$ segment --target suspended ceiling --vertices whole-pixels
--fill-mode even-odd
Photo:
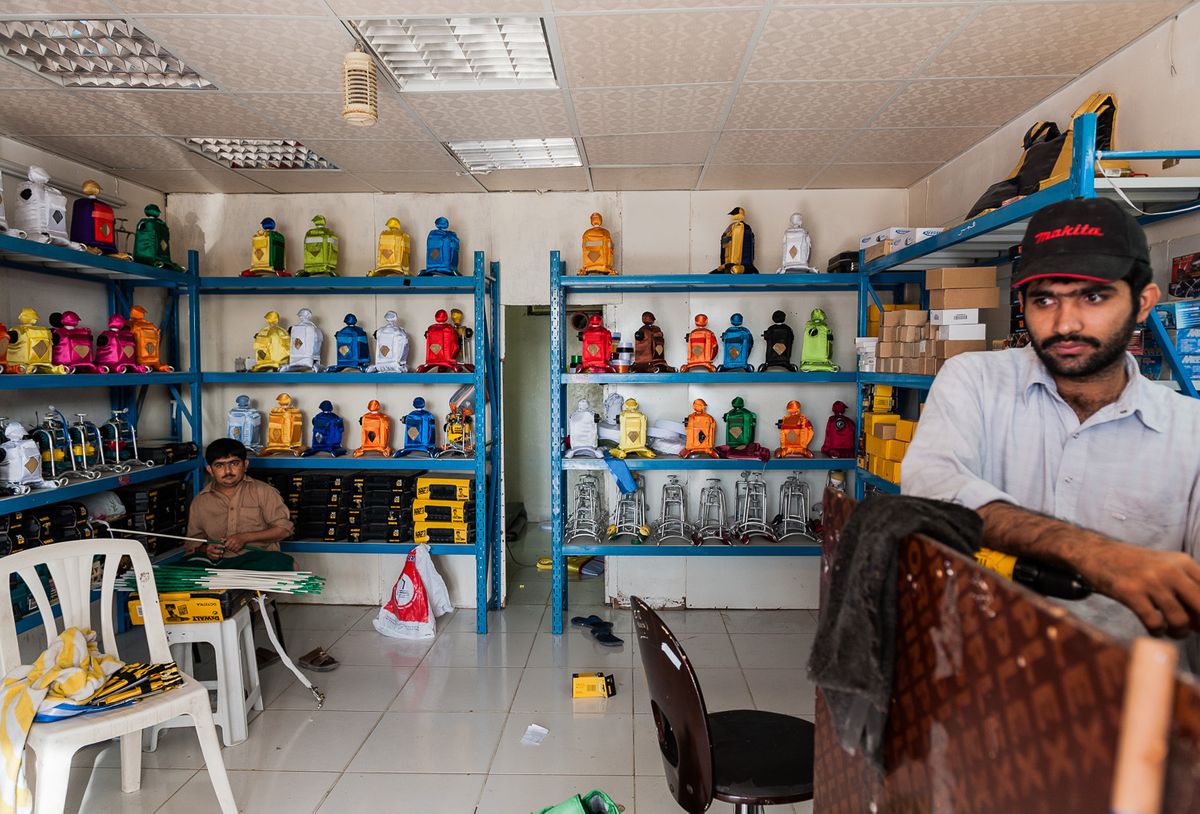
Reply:
[[[803,3],[750,0],[453,0],[436,4],[396,0],[0,0],[0,18],[130,18],[132,22],[218,86],[216,91],[66,89],[0,58],[0,133],[165,192],[478,192],[482,191],[907,187],[1187,5],[1187,0],[1096,0],[1086,1],[964,0],[957,2],[819,0]],[[543,17],[560,89],[445,93],[398,93],[381,75],[379,124],[353,127],[341,120],[341,59],[355,44],[342,20],[359,17],[539,15]],[[451,139],[574,137],[584,167],[468,174],[442,144]],[[297,138],[339,170],[230,170],[190,152],[177,141],[184,137]]]

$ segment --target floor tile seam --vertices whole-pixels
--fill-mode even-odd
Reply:
[[[340,771],[340,774],[345,774],[379,727],[387,713],[385,710],[384,712],[378,713],[378,717],[376,721]]]
[[[207,771],[207,763],[203,768],[195,769],[191,775],[154,810],[156,813],[163,810],[170,802],[173,798],[177,795],[203,771]],[[88,767],[92,772],[97,768],[106,768],[104,767],[94,767]],[[114,769],[119,772],[122,767],[118,766]],[[143,763],[142,770],[143,774],[146,768]],[[221,750],[224,751],[224,746]]]

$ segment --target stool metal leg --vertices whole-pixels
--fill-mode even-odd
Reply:
[[[751,804],[735,804],[735,814],[764,814],[764,807],[759,805]]]

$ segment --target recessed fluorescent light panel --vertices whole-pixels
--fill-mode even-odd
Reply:
[[[350,21],[357,33],[406,92],[557,88],[557,84],[541,19],[537,17],[442,17],[436,18],[365,19]]]
[[[333,170],[337,167],[297,141],[272,139],[210,138],[186,138],[185,143],[192,150],[231,169],[312,170]]]
[[[483,173],[495,170],[556,168],[583,166],[574,140],[570,138],[552,138],[548,139],[513,139],[458,141],[447,142],[447,146],[470,171]]]
[[[216,87],[127,21],[116,19],[101,20],[50,20],[0,21],[0,53],[25,68],[68,87],[206,90]]]

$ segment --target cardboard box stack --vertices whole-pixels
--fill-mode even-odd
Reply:
[[[884,304],[882,313],[876,305],[872,303],[868,305],[868,314],[867,337],[879,337],[882,321],[882,314],[888,312],[899,310],[916,310],[920,306],[913,304]]]
[[[412,505],[414,540],[418,543],[441,544],[472,544],[474,540],[475,497],[473,477],[464,475],[439,475],[425,474],[417,479],[416,498]]]
[[[933,358],[937,360],[936,369],[947,359],[961,353],[988,350],[986,325],[981,322],[981,310],[999,307],[1000,295],[996,281],[996,269],[992,267],[934,268],[926,272],[926,285],[930,301],[929,324],[937,327],[932,337],[933,343],[929,350]]]
[[[892,411],[894,402],[891,386],[875,385],[869,411],[864,411],[862,417],[863,449],[864,457],[858,464],[872,474],[896,484],[900,483],[901,463],[913,438],[917,422],[904,419],[898,414]]]
[[[885,311],[876,350],[876,372],[884,373],[920,375],[934,375],[937,370],[932,352],[933,343],[930,337],[936,335],[936,328],[928,324],[928,312],[914,309]]]
[[[1180,364],[1186,374],[1194,381],[1200,380],[1200,300],[1182,300],[1156,305],[1156,311],[1164,326],[1169,330],[1174,329],[1175,344],[1178,351]],[[1158,358],[1158,375],[1161,375],[1161,367],[1162,359],[1160,354]],[[1143,365],[1143,373],[1149,376],[1149,372]],[[1143,335],[1150,336],[1148,331],[1143,331]]]

